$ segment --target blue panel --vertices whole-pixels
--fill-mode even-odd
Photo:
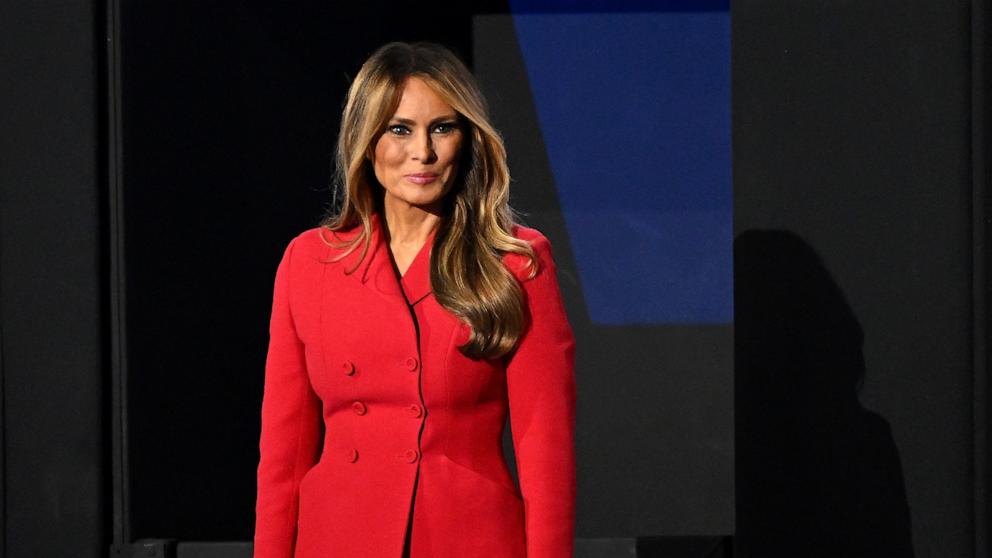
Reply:
[[[575,255],[587,307],[593,322],[602,324],[663,323],[724,323],[732,321],[732,195],[730,105],[730,29],[727,11],[670,11],[645,13],[514,13],[514,21],[558,194]],[[512,3],[515,9],[534,11],[532,3]]]
[[[705,11],[721,11],[725,12],[729,10],[729,0],[626,0],[622,1],[614,0],[511,0],[510,4],[513,13],[517,14],[526,13],[546,13],[550,12],[567,13],[596,12],[635,12],[688,11],[698,12]]]

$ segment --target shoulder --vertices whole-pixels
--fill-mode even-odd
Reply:
[[[314,227],[298,233],[290,239],[284,250],[284,255],[283,257],[285,261],[296,260],[302,255],[313,252],[320,243],[320,227]]]
[[[335,237],[335,233],[323,227],[314,227],[296,233],[283,247],[283,251],[277,268],[283,273],[298,277],[310,275],[317,272],[323,264],[332,261],[334,250],[329,243],[339,242]]]
[[[358,227],[341,231],[332,231],[326,227],[318,226],[300,232],[290,240],[286,249],[286,255],[292,255],[294,261],[300,259],[307,260],[316,259],[325,260],[337,250],[344,251],[334,246],[355,237]]]
[[[544,248],[550,249],[550,243],[546,236],[537,229],[518,224],[513,226],[511,233],[514,237],[528,242],[537,249],[537,246],[540,245]]]
[[[554,272],[554,262],[550,240],[542,232],[537,229],[518,224],[514,226],[511,232],[512,236],[529,244],[534,252],[535,259],[534,263],[537,267],[537,274],[539,275],[548,271]],[[528,265],[530,258],[523,254],[507,253],[503,257],[504,263],[519,280],[526,280],[530,274]]]

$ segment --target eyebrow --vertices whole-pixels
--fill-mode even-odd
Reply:
[[[457,114],[451,113],[453,114],[438,117],[432,120],[429,124],[431,125],[436,124],[440,122],[447,121],[452,121],[457,120]],[[399,117],[393,117],[389,122],[397,122],[402,124],[411,125],[416,125],[415,121],[410,119]]]

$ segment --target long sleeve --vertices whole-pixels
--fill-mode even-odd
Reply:
[[[276,272],[270,326],[270,337],[265,367],[264,389],[261,413],[260,459],[257,472],[256,520],[254,538],[254,558],[292,558],[296,540],[299,483],[303,475],[315,462],[321,435],[320,422],[320,401],[311,388],[307,374],[303,345],[296,332],[290,305],[292,256],[295,239],[288,246]]]
[[[529,316],[529,326],[507,365],[507,382],[511,425],[520,486],[525,506],[526,547],[528,558],[573,558],[576,483],[574,437],[576,387],[574,375],[575,342],[562,302],[549,240],[539,233],[531,242],[539,265],[538,275],[522,282]]]

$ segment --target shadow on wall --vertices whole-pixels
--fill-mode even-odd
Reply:
[[[866,556],[913,557],[909,512],[899,455],[888,424],[881,416],[862,407],[857,396],[865,377],[862,330],[843,294],[816,253],[804,240],[792,232],[749,230],[735,239],[735,313],[737,550],[740,557],[857,557]]]

